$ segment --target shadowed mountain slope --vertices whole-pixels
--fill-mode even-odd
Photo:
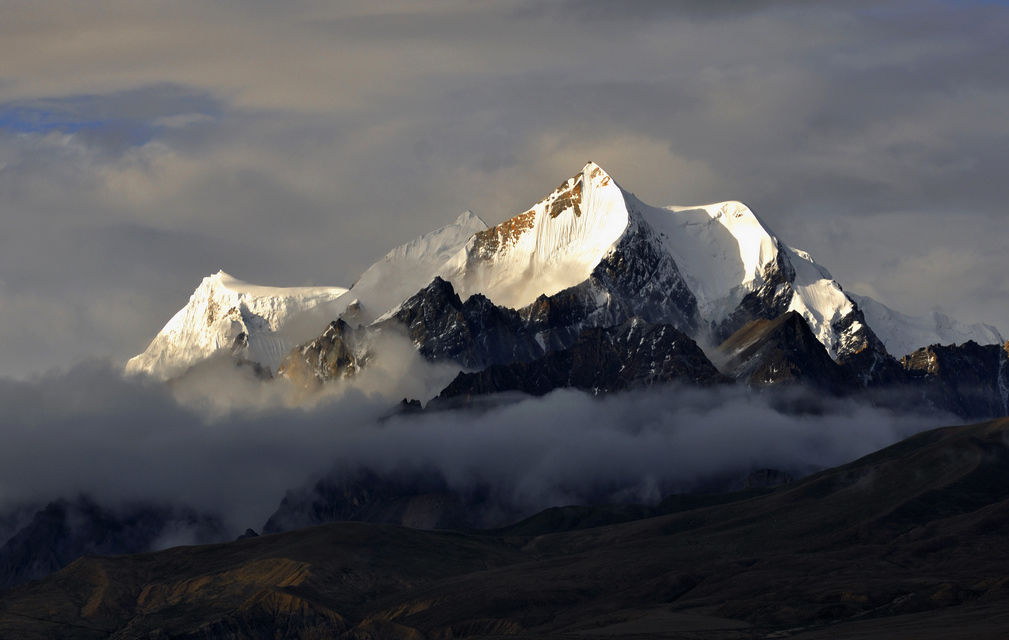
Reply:
[[[854,387],[853,381],[848,378],[842,368],[832,360],[823,345],[818,341],[801,315],[794,311],[790,311],[772,320],[756,319],[737,331],[718,347],[715,358],[721,360],[720,369],[735,380],[753,385],[768,385],[786,383],[801,383],[837,394]]]

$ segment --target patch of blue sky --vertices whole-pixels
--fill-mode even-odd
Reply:
[[[142,145],[163,134],[169,129],[215,121],[224,115],[224,106],[219,100],[204,92],[195,91],[175,85],[158,85],[139,89],[102,95],[74,95],[4,103],[0,105],[0,131],[25,134],[46,134],[54,131],[69,134],[80,134],[113,140],[120,144],[132,146]]]
[[[68,118],[66,113],[51,111],[42,108],[30,106],[22,106],[0,105],[0,128],[17,133],[47,133],[51,131],[57,131],[65,133],[74,133],[88,129],[98,129],[108,122],[107,120],[87,120]]]

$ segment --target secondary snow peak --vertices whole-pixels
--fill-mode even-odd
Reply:
[[[143,372],[163,378],[168,378],[182,373],[191,366],[219,352],[227,352],[255,361],[273,370],[293,346],[304,339],[302,333],[313,329],[317,323],[311,321],[306,328],[298,326],[301,320],[316,311],[324,317],[332,313],[331,305],[346,293],[347,289],[338,287],[299,287],[285,288],[253,285],[237,279],[222,270],[204,278],[185,306],[169,321],[144,352],[127,362],[126,371],[133,373]]]

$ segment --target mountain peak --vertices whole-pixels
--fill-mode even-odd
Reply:
[[[127,371],[133,373],[145,372],[163,378],[179,375],[191,366],[219,352],[238,353],[273,369],[299,340],[298,336],[289,336],[284,331],[285,326],[299,315],[331,304],[346,293],[347,289],[340,287],[292,287],[288,288],[253,285],[237,279],[222,270],[204,278],[187,303],[164,327],[143,353],[131,359],[126,366]]]
[[[460,227],[478,230],[487,228],[486,223],[477,215],[470,210],[466,210],[459,215],[453,224]]]
[[[624,234],[630,220],[624,193],[597,164],[589,162],[576,174],[563,182],[545,198],[526,211],[496,226],[476,233],[465,247],[439,273],[451,282],[464,298],[475,293],[482,293],[498,304],[514,308],[525,306],[542,294],[551,295],[585,280],[603,257]]]

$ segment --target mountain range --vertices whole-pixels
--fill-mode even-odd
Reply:
[[[381,336],[406,336],[425,359],[456,366],[469,382],[454,381],[420,400],[518,390],[536,393],[569,385],[598,393],[669,381],[706,384],[714,379],[707,370],[663,369],[663,349],[653,348],[647,362],[638,347],[609,341],[604,362],[587,362],[586,344],[631,322],[646,336],[676,334],[680,350],[687,341],[726,378],[749,384],[801,383],[836,393],[860,393],[866,390],[904,388],[908,394],[925,396],[934,407],[969,419],[1009,413],[1004,337],[990,324],[963,325],[938,311],[918,318],[899,313],[870,298],[850,294],[806,252],[790,247],[742,202],[726,202],[696,207],[652,207],[618,185],[602,168],[591,162],[528,210],[490,229],[472,213],[395,249],[365,271],[349,288],[271,288],[246,284],[222,272],[209,276],[142,354],[128,361],[127,370],[166,379],[184,375],[188,368],[223,352],[270,373],[309,386],[354,376],[381,356]],[[916,351],[942,345],[946,362],[989,373],[976,377],[983,390],[935,389],[947,383],[952,365],[922,369]],[[576,347],[583,367],[618,369],[634,359],[636,380],[577,380],[561,361],[571,361]],[[785,346],[781,325],[787,317],[793,339]],[[532,374],[539,382],[519,382]]]

